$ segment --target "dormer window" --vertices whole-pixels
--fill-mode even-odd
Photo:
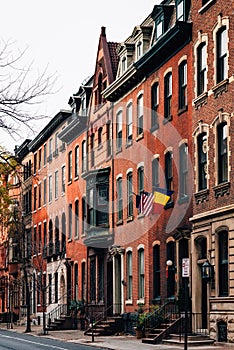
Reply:
[[[163,32],[163,15],[162,15],[157,19],[156,24],[156,40],[158,39],[162,36]]]
[[[126,70],[127,68],[127,62],[126,57],[123,57],[121,61],[121,70],[123,74]]]
[[[184,18],[184,0],[177,0],[176,5],[176,11],[177,21],[182,21],[186,20]]]
[[[136,59],[138,59],[142,56],[143,52],[143,48],[142,41],[138,41],[136,45]]]

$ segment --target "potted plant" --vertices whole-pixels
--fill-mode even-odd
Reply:
[[[145,321],[148,315],[148,313],[146,313],[142,306],[139,306],[138,310],[137,311],[136,325],[135,330],[137,339],[144,337],[145,325]]]

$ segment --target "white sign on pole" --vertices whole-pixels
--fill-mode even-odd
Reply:
[[[189,277],[190,275],[190,263],[189,258],[183,258],[182,261],[182,277]]]

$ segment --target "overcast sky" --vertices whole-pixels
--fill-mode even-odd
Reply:
[[[23,48],[28,47],[26,54],[30,63],[33,59],[34,68],[42,72],[48,64],[48,73],[56,74],[58,78],[57,85],[59,92],[47,98],[40,107],[42,112],[52,117],[61,109],[69,109],[68,100],[71,95],[76,92],[83,80],[94,73],[98,41],[102,26],[106,27],[107,41],[123,42],[131,34],[135,26],[140,24],[151,12],[155,4],[160,3],[160,0],[119,0],[115,2],[106,0],[89,0],[84,1],[74,0],[42,0],[38,1],[26,0],[1,1],[0,39],[6,40],[10,39],[16,42],[15,47]],[[36,135],[29,135],[23,130],[22,138],[14,140],[0,130],[0,145],[4,145],[11,151],[15,143],[19,145],[28,137],[32,138]],[[36,131],[39,132],[44,126],[41,121]]]

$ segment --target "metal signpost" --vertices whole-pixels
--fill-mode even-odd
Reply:
[[[185,285],[185,316],[184,335],[184,350],[187,350],[188,344],[188,304],[189,294],[188,296],[189,291],[188,287],[190,272],[190,263],[189,258],[183,258],[182,261],[182,277],[184,278],[185,282],[184,287]]]

